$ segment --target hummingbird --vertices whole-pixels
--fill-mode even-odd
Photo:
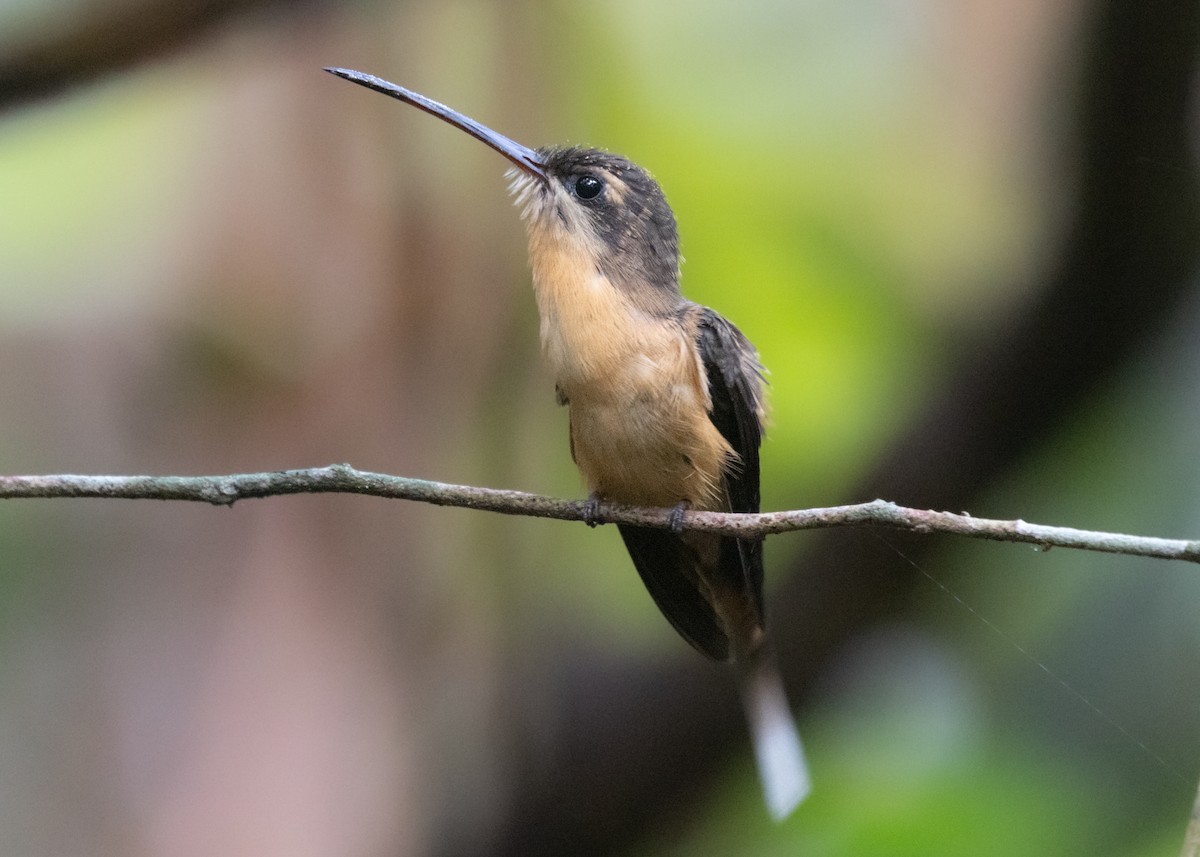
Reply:
[[[760,447],[766,416],[764,371],[754,345],[730,322],[711,309],[687,300],[681,292],[679,239],[675,216],[655,178],[627,158],[581,145],[528,148],[438,102],[367,73],[328,67],[328,72],[432,114],[499,152],[512,163],[507,174],[525,223],[543,357],[555,379],[557,402],[569,409],[569,450],[590,491],[583,517],[594,527],[601,501],[671,509],[670,529],[617,525],[637,572],[665,618],[688,643],[710,659],[734,663],[768,810],[777,820],[788,816],[809,792],[810,782],[799,737],[765,633],[762,541],[685,530],[686,510],[758,513],[760,506]]]

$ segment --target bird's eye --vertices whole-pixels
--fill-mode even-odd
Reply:
[[[580,199],[589,200],[593,199],[599,195],[604,187],[604,183],[597,177],[589,174],[581,176],[576,179],[574,186],[575,193]]]

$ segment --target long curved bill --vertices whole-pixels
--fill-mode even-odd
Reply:
[[[325,71],[375,91],[388,95],[433,115],[463,131],[494,149],[507,158],[520,169],[542,182],[549,182],[545,159],[535,151],[504,136],[458,112],[438,102],[412,91],[369,74],[343,68],[329,67]]]

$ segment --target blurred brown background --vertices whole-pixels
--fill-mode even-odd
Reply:
[[[325,64],[361,68],[435,97],[529,145],[579,141],[620,151],[654,171],[675,208],[683,236],[685,292],[732,318],[758,345],[771,371],[774,424],[764,451],[764,507],[778,509],[884,497],[916,506],[1169,536],[1200,536],[1195,72],[1200,6],[1175,0],[1073,2],[908,0],[646,4],[634,0],[401,3],[106,0],[12,0],[0,13],[0,472],[223,473],[349,462],[360,468],[566,496],[580,495],[551,381],[541,370],[521,225],[504,188],[502,158],[426,116],[322,73]],[[1181,565],[861,530],[775,537],[767,544],[771,612],[814,769],[815,795],[786,825],[770,825],[762,808],[730,679],[678,641],[642,590],[614,531],[353,497],[317,496],[246,502],[229,509],[143,502],[11,500],[0,508],[0,838],[11,855],[478,855],[597,854],[1175,855],[1200,769],[1200,581]]]

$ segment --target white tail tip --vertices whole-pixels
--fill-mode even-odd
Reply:
[[[811,783],[800,738],[779,676],[769,658],[762,658],[743,675],[742,695],[751,734],[757,765],[767,807],[772,817],[778,821],[785,820],[810,792]]]

